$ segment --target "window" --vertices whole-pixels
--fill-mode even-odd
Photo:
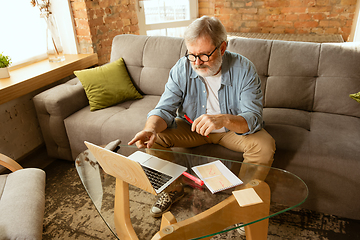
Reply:
[[[150,24],[175,21],[190,20],[189,4],[189,0],[178,0],[175,2],[171,2],[163,0],[144,1],[145,20],[146,24]]]
[[[44,59],[47,57],[46,52],[46,24],[44,19],[40,18],[40,11],[38,8],[31,5],[30,0],[17,0],[15,1],[2,1],[0,5],[1,7],[1,15],[2,19],[6,19],[6,24],[1,24],[0,29],[2,37],[0,39],[0,51],[9,56],[12,60],[12,67],[24,63]],[[57,21],[62,43],[64,49],[64,53],[71,54],[77,54],[77,49],[69,7],[68,1],[58,0],[52,0],[51,3],[53,13]],[[56,16],[61,15],[61,18]]]
[[[10,56],[14,65],[24,62],[31,58],[46,58],[46,25],[44,20],[40,18],[40,14],[39,9],[32,7],[29,0],[18,0],[16,1],[2,1],[1,6],[2,12],[1,10],[2,19],[6,19],[6,24],[2,24],[0,25],[2,36],[0,39],[0,52],[4,52],[4,54]]]
[[[354,40],[353,38],[354,43],[355,41],[358,42],[360,41],[360,8],[356,15],[354,17],[358,16],[357,17],[357,19],[352,23],[355,24],[356,24],[355,27]]]
[[[154,35],[173,36],[182,37],[187,26],[197,17],[198,13],[197,0],[179,0],[175,1],[161,0],[145,0],[143,1],[139,1],[139,16],[138,14],[139,22],[140,34],[145,35]]]

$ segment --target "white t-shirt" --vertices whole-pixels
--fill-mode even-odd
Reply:
[[[209,77],[204,77],[205,84],[207,89],[207,104],[206,113],[210,115],[212,115],[221,114],[221,113],[218,96],[218,91],[221,85],[221,70],[217,75]],[[224,127],[222,128],[213,130],[212,133],[226,132]]]

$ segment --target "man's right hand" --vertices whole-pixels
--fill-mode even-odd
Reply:
[[[153,144],[154,144],[156,139],[156,135],[155,131],[147,130],[143,130],[139,132],[135,135],[135,136],[128,144],[128,145],[132,145],[135,143],[138,148],[151,148]]]
[[[148,118],[145,124],[145,126],[143,130],[137,133],[133,139],[127,145],[131,145],[135,143],[138,148],[151,148],[155,142],[157,133],[161,132],[167,128],[167,124],[166,123],[161,117],[154,115]]]

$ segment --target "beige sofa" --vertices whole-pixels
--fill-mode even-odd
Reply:
[[[242,54],[254,63],[261,78],[264,97],[264,114],[265,128],[276,140],[277,149],[273,166],[288,170],[302,178],[309,187],[309,198],[302,207],[349,218],[360,219],[360,173],[360,105],[348,95],[360,91],[360,45],[351,43],[312,43],[238,38],[229,40],[228,50]],[[143,95],[143,99],[129,101],[91,113],[83,87],[77,78],[48,90],[34,97],[38,117],[49,155],[61,159],[74,160],[79,153],[85,149],[84,140],[99,144],[105,144],[118,138],[125,144],[144,126],[146,115],[157,103],[167,81],[170,68],[185,54],[186,47],[182,38],[137,36],[133,35],[119,35],[114,38],[112,47],[111,62],[121,57],[125,60],[128,71],[135,85]],[[236,153],[219,146],[206,145],[192,149],[185,149],[194,153],[231,159],[242,160],[242,154]]]

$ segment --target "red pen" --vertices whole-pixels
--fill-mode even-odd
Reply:
[[[188,122],[192,124],[193,122],[185,113],[184,116]]]
[[[183,175],[192,180],[196,183],[201,186],[204,185],[204,182],[201,180],[190,174],[186,172],[183,172]]]
[[[188,122],[192,124],[193,122],[185,113],[184,116]],[[209,139],[209,136],[205,136],[208,137]]]

